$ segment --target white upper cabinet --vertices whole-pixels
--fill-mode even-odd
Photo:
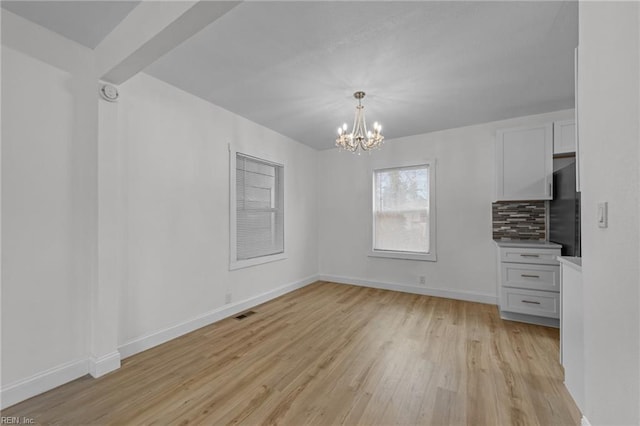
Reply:
[[[552,123],[535,126],[497,130],[496,141],[496,201],[524,200],[552,200],[553,146],[553,128]]]
[[[553,155],[564,154],[571,154],[576,152],[576,129],[575,120],[566,120],[564,121],[557,121],[553,123],[553,130],[554,134],[553,139]]]

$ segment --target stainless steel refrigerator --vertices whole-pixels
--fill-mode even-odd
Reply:
[[[549,240],[562,245],[562,255],[581,257],[580,218],[580,193],[576,192],[576,166],[575,159],[569,158],[554,159],[553,188],[554,199],[550,201],[549,218]]]

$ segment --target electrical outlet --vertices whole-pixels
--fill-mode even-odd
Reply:
[[[232,299],[232,294],[230,293],[226,293],[225,298],[225,304],[227,304],[231,303]]]
[[[426,285],[426,277],[424,276],[419,276],[419,284],[422,285]]]

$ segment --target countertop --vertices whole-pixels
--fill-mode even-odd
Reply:
[[[557,259],[560,263],[581,272],[582,268],[582,259],[579,257],[562,256],[558,256]]]
[[[508,248],[510,247],[533,248],[556,248],[558,249],[562,247],[562,245],[546,241],[532,240],[493,240],[499,247],[504,247]]]

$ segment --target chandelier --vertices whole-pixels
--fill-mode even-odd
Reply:
[[[384,137],[381,133],[381,125],[376,121],[373,126],[373,132],[367,130],[364,112],[364,106],[360,103],[366,94],[361,91],[358,91],[353,94],[358,101],[352,132],[347,134],[347,125],[345,122],[343,126],[338,128],[338,137],[336,140],[336,146],[354,153],[359,149],[366,151],[377,148],[383,143]]]

